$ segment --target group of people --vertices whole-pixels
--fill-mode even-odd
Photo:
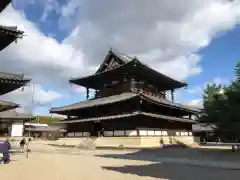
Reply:
[[[0,141],[0,153],[2,153],[3,158],[0,158],[0,164],[2,161],[5,165],[6,164],[10,162],[10,155],[11,145],[8,138],[6,140],[2,141]],[[20,142],[19,145],[20,143],[20,151],[23,152],[29,151],[28,146],[31,141],[31,138],[28,138],[27,141],[24,137]]]

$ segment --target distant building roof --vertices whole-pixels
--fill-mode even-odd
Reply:
[[[192,126],[192,130],[195,132],[213,132],[217,127],[217,126],[213,124],[202,123],[198,123],[193,125]]]
[[[18,120],[23,121],[27,121],[31,119],[29,118],[35,118],[31,116],[31,114],[22,113],[18,113],[16,110],[16,109],[12,110],[11,110],[0,112],[0,121],[20,121]]]

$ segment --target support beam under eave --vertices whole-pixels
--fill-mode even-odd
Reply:
[[[173,103],[174,101],[174,90],[171,90],[171,99]]]
[[[89,97],[89,88],[86,88],[86,98],[88,101]]]

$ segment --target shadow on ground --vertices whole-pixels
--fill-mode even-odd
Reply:
[[[144,160],[149,161],[158,162],[160,161],[155,159],[168,158],[177,158],[193,160],[197,160],[220,161],[218,162],[223,161],[240,162],[240,152],[231,152],[231,150],[215,149],[210,149],[190,148],[178,148],[174,147],[176,148],[166,148],[148,149],[144,149],[136,151],[131,153],[119,154],[107,154],[95,155],[99,157],[110,158],[120,159],[139,160]]]
[[[211,168],[207,168],[192,166],[180,165],[164,163],[153,163],[153,164],[133,166],[113,167],[101,167],[105,170],[115,171],[121,173],[132,174],[140,176],[144,176],[169,180],[211,180],[215,179],[220,180],[239,180],[240,175],[240,171],[234,170],[228,170]]]

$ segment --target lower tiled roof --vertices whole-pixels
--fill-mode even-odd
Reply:
[[[74,110],[84,108],[92,107],[96,106],[109,104],[118,102],[130,99],[134,97],[138,96],[138,94],[127,92],[125,93],[121,93],[123,94],[116,95],[100,98],[89,100],[88,100],[73,104],[61,107],[53,108],[51,108],[50,113],[55,113],[63,111]]]
[[[173,102],[166,99],[160,98],[156,96],[151,95],[144,93],[142,93],[143,98],[147,98],[145,99],[150,100],[162,105],[170,107],[174,107],[176,108],[185,110],[194,112],[198,113],[196,112],[202,112],[200,111],[202,110],[198,109],[188,106],[178,103]]]
[[[0,100],[0,113],[3,111],[5,111],[17,108],[18,106],[19,108],[19,104],[18,104],[11,102],[4,101]]]
[[[139,93],[127,92],[117,95],[109,96],[107,97],[88,100],[81,102],[73,104],[66,106],[61,107],[53,108],[50,109],[50,113],[59,113],[77,109],[88,108],[96,106],[104,105],[118,102],[130,99],[138,96],[143,99],[157,103],[157,104],[165,106],[179,109],[191,112],[192,113],[197,113],[201,111],[199,109],[195,109],[181,104],[175,103],[165,99],[160,98],[156,96],[151,95],[144,93]]]
[[[95,121],[110,120],[115,119],[124,118],[136,116],[144,116],[153,118],[166,120],[169,121],[176,121],[186,123],[190,123],[194,124],[197,123],[196,121],[184,118],[175,117],[167,116],[159,114],[157,114],[146,112],[138,112],[139,111],[130,113],[115,115],[99,117],[89,118],[80,119],[72,120],[64,120],[56,122],[57,123],[59,124],[60,123],[66,124],[69,123],[86,122]]]
[[[20,113],[15,110],[16,109],[10,109],[12,110],[8,110],[1,112],[0,113],[0,121],[6,120],[6,121],[11,120],[15,121],[14,120],[18,121],[16,120],[22,120],[27,121],[25,120],[30,120],[30,118],[36,119],[30,114],[24,113]]]

